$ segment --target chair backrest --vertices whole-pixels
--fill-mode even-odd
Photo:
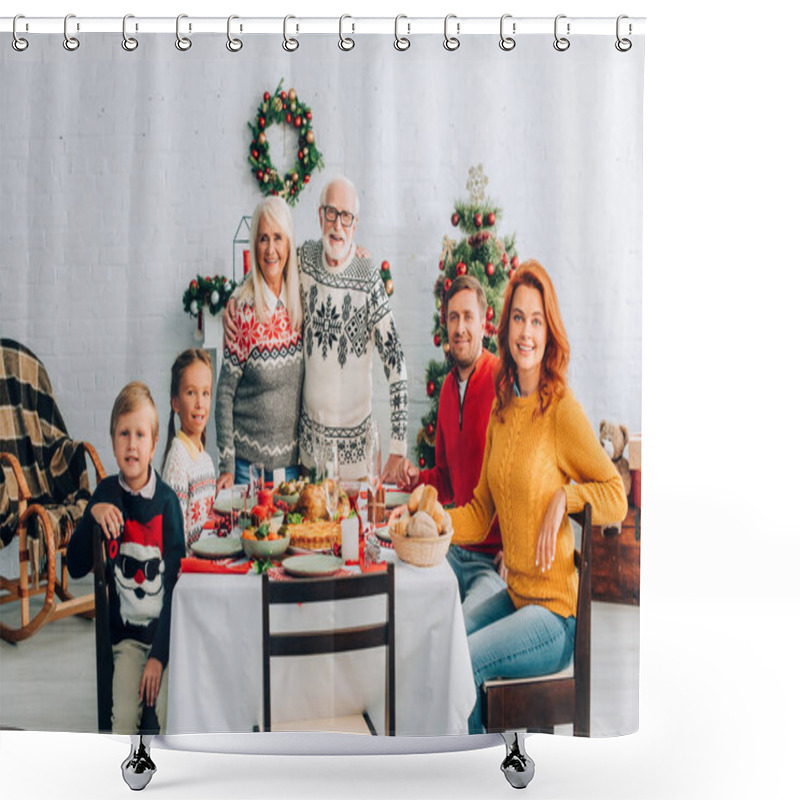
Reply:
[[[265,731],[271,730],[270,660],[272,656],[302,656],[354,651],[384,646],[387,650],[386,665],[386,735],[392,735],[395,729],[394,564],[388,563],[386,571],[341,577],[284,581],[270,580],[268,574],[264,572],[262,584],[264,718]],[[284,633],[273,633],[270,628],[270,605],[325,602],[374,596],[386,595],[386,621],[351,628],[317,631],[296,631]]]
[[[580,512],[569,515],[582,529],[580,551],[576,542],[574,557],[579,576],[573,665],[576,690],[574,735],[588,735],[588,725],[590,706],[591,646],[591,540],[592,536],[591,505],[587,503]],[[579,731],[580,720],[586,720],[586,731]]]
[[[110,629],[108,591],[109,581],[113,579],[105,555],[104,536],[99,526],[95,525],[93,533],[95,608],[96,677],[97,683],[97,700],[98,732],[111,732],[112,702],[113,660]]]

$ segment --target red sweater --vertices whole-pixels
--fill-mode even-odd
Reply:
[[[434,485],[443,504],[454,502],[458,507],[471,501],[480,476],[484,452],[486,433],[491,409],[495,396],[493,378],[498,359],[488,351],[482,351],[468,380],[462,406],[458,389],[458,371],[455,367],[446,378],[441,391],[438,408],[436,442],[436,466],[420,472],[419,482]],[[464,547],[470,550],[495,555],[502,547],[498,520],[495,516],[487,538],[479,544]]]

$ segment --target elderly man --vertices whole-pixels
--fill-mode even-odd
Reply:
[[[378,268],[355,244],[359,205],[356,187],[347,178],[337,177],[327,183],[321,192],[318,212],[322,238],[306,242],[297,250],[303,300],[305,373],[299,435],[301,460],[308,468],[314,465],[314,443],[322,441],[337,444],[341,475],[348,480],[366,475],[366,436],[372,417],[372,353],[377,349],[389,386],[389,404],[391,411],[391,439],[382,478],[394,482],[402,478],[406,444],[408,389],[405,362],[394,319]],[[224,320],[227,337],[236,335],[227,309]]]
[[[410,490],[420,482],[435,486],[443,503],[453,502],[460,506],[470,501],[480,476],[485,444],[486,431],[495,394],[493,378],[498,358],[481,348],[486,320],[487,302],[484,290],[476,278],[465,274],[452,282],[445,299],[445,311],[450,353],[455,365],[444,381],[440,395],[437,420],[435,466],[422,472],[405,459],[403,469],[404,475],[401,485]],[[499,525],[496,516],[487,537],[479,546],[450,546],[447,557],[458,579],[463,606],[466,611],[505,588]]]

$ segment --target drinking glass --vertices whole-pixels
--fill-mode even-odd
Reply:
[[[252,499],[252,505],[256,505],[258,492],[264,489],[267,470],[263,464],[259,463],[251,463],[249,469],[249,495]]]
[[[373,522],[377,522],[377,501],[380,484],[382,461],[379,431],[377,422],[373,419],[368,425],[366,439],[366,461],[367,481],[371,492],[372,498],[373,511],[372,516]]]
[[[326,508],[329,517],[333,522],[335,513],[337,509],[339,500],[340,478],[338,459],[338,449],[334,442],[325,448],[325,480],[323,484],[324,488]]]

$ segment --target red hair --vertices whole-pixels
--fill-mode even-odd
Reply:
[[[544,413],[554,396],[562,397],[567,387],[566,375],[569,359],[570,347],[560,312],[555,290],[549,275],[541,264],[534,260],[528,260],[520,265],[513,273],[506,287],[503,306],[498,327],[498,342],[500,362],[495,377],[495,391],[497,399],[496,412],[501,422],[503,418],[502,412],[514,396],[514,381],[516,377],[516,366],[509,349],[508,334],[512,303],[517,286],[524,285],[538,290],[542,296],[547,332],[547,337],[538,390],[540,397],[539,407],[535,413]]]

